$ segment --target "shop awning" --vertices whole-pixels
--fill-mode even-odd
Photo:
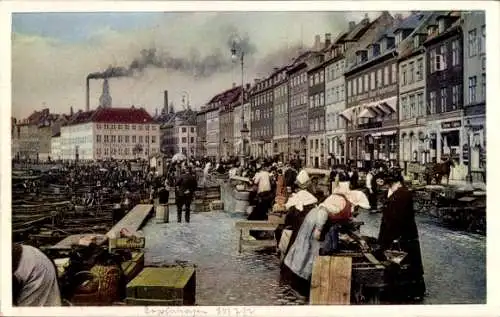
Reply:
[[[348,109],[347,109],[341,112],[339,115],[343,117],[348,121],[352,121],[353,114],[354,108],[350,108]]]
[[[358,117],[361,118],[373,118],[377,116],[379,114],[370,106],[367,107],[361,111]]]
[[[389,114],[397,111],[397,97],[395,96],[380,101],[378,102],[378,106],[381,110],[385,111]]]

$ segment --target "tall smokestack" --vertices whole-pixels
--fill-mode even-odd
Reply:
[[[87,112],[90,111],[89,96],[89,83],[90,79],[91,78],[87,77],[86,82],[86,110]]]
[[[168,99],[168,90],[165,90],[164,93],[164,110],[166,114],[168,111],[168,104],[169,106]]]

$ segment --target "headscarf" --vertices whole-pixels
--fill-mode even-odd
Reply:
[[[308,174],[305,170],[301,170],[297,176],[296,178],[296,182],[295,182],[299,188],[303,190],[307,188],[310,184],[311,180]]]
[[[308,206],[314,204],[318,202],[317,198],[306,190],[301,190],[298,192],[293,194],[289,198],[285,205],[285,206],[287,210],[294,206],[298,211],[303,211],[305,206]]]

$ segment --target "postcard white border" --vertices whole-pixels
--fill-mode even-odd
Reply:
[[[498,160],[496,149],[500,149],[499,121],[500,111],[496,96],[500,87],[499,83],[499,17],[500,7],[498,2],[487,1],[294,1],[153,1],[149,2],[129,1],[5,1],[0,3],[0,37],[3,41],[0,51],[0,94],[1,106],[0,143],[2,151],[0,158],[0,189],[1,240],[0,285],[1,302],[0,313],[6,316],[137,316],[147,315],[170,316],[346,316],[364,315],[371,316],[407,316],[411,315],[428,316],[489,316],[498,315],[500,311],[498,286],[499,256],[495,247],[498,240],[500,228],[496,209],[500,201],[495,193],[500,168],[494,163]],[[192,307],[170,307],[154,312],[143,307],[55,308],[11,308],[10,244],[11,236],[10,212],[11,200],[10,122],[11,112],[11,84],[10,80],[11,58],[11,12],[73,12],[106,11],[124,12],[139,11],[330,11],[380,11],[390,9],[394,11],[425,10],[486,10],[487,30],[487,98],[488,192],[488,215],[487,281],[487,305],[433,305],[393,306],[370,306],[287,306],[213,307],[196,306]]]

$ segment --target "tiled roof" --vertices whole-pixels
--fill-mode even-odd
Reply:
[[[129,124],[155,123],[152,117],[142,108],[102,108],[100,107],[95,110],[93,110],[86,112],[80,111],[75,114],[69,123],[71,125],[85,123],[89,122],[104,123]]]
[[[129,108],[98,108],[94,114],[91,119],[92,122],[109,123],[137,124],[144,123],[155,123],[153,119],[149,113],[145,109],[141,108],[136,108],[133,107]]]

